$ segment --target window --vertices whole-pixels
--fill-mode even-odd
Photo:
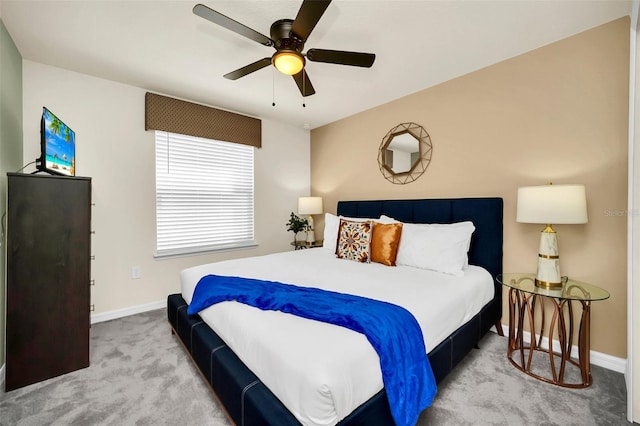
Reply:
[[[255,245],[254,236],[254,147],[250,146],[160,131],[156,131],[156,212],[157,234],[157,256],[167,256],[249,246]]]

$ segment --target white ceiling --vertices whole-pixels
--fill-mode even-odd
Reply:
[[[334,0],[306,42],[305,49],[316,48],[370,52],[378,56],[370,69],[307,61],[306,69],[317,92],[305,99],[306,107],[294,81],[269,67],[235,81],[224,79],[222,75],[274,53],[273,48],[261,45],[194,15],[191,10],[198,1],[268,36],[271,23],[282,18],[295,19],[301,0],[275,1],[269,0],[235,1],[202,0],[184,1],[57,1],[0,1],[0,16],[24,59],[124,83],[156,92],[258,117],[269,118],[299,126],[315,128],[484,67],[631,13],[631,0],[597,0],[429,0],[413,1],[391,0]]]

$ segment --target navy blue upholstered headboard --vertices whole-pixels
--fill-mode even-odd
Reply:
[[[372,201],[339,201],[337,207],[337,214],[349,217],[372,218],[379,218],[383,214],[403,222],[414,223],[450,223],[471,220],[477,228],[473,234],[469,256],[469,263],[483,267],[489,271],[494,278],[502,272],[503,248],[503,198],[460,198],[453,199],[386,200]]]

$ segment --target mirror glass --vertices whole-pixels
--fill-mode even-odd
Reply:
[[[384,160],[384,164],[388,169],[394,173],[407,173],[415,166],[420,159],[420,149],[419,142],[411,133],[403,132],[403,133],[392,135],[388,143],[385,147]]]

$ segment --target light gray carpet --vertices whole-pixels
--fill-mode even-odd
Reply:
[[[175,337],[171,335],[164,309],[94,325],[91,329],[91,367],[7,393],[0,391],[0,425],[209,425],[220,426],[229,424],[209,390]],[[480,342],[480,350],[473,350],[457,368],[441,383],[434,404],[421,415],[418,425],[625,425],[625,394],[624,377],[620,374],[593,365],[594,384],[589,389],[571,390],[547,384],[531,378],[516,370],[506,359],[506,338],[490,333]]]

